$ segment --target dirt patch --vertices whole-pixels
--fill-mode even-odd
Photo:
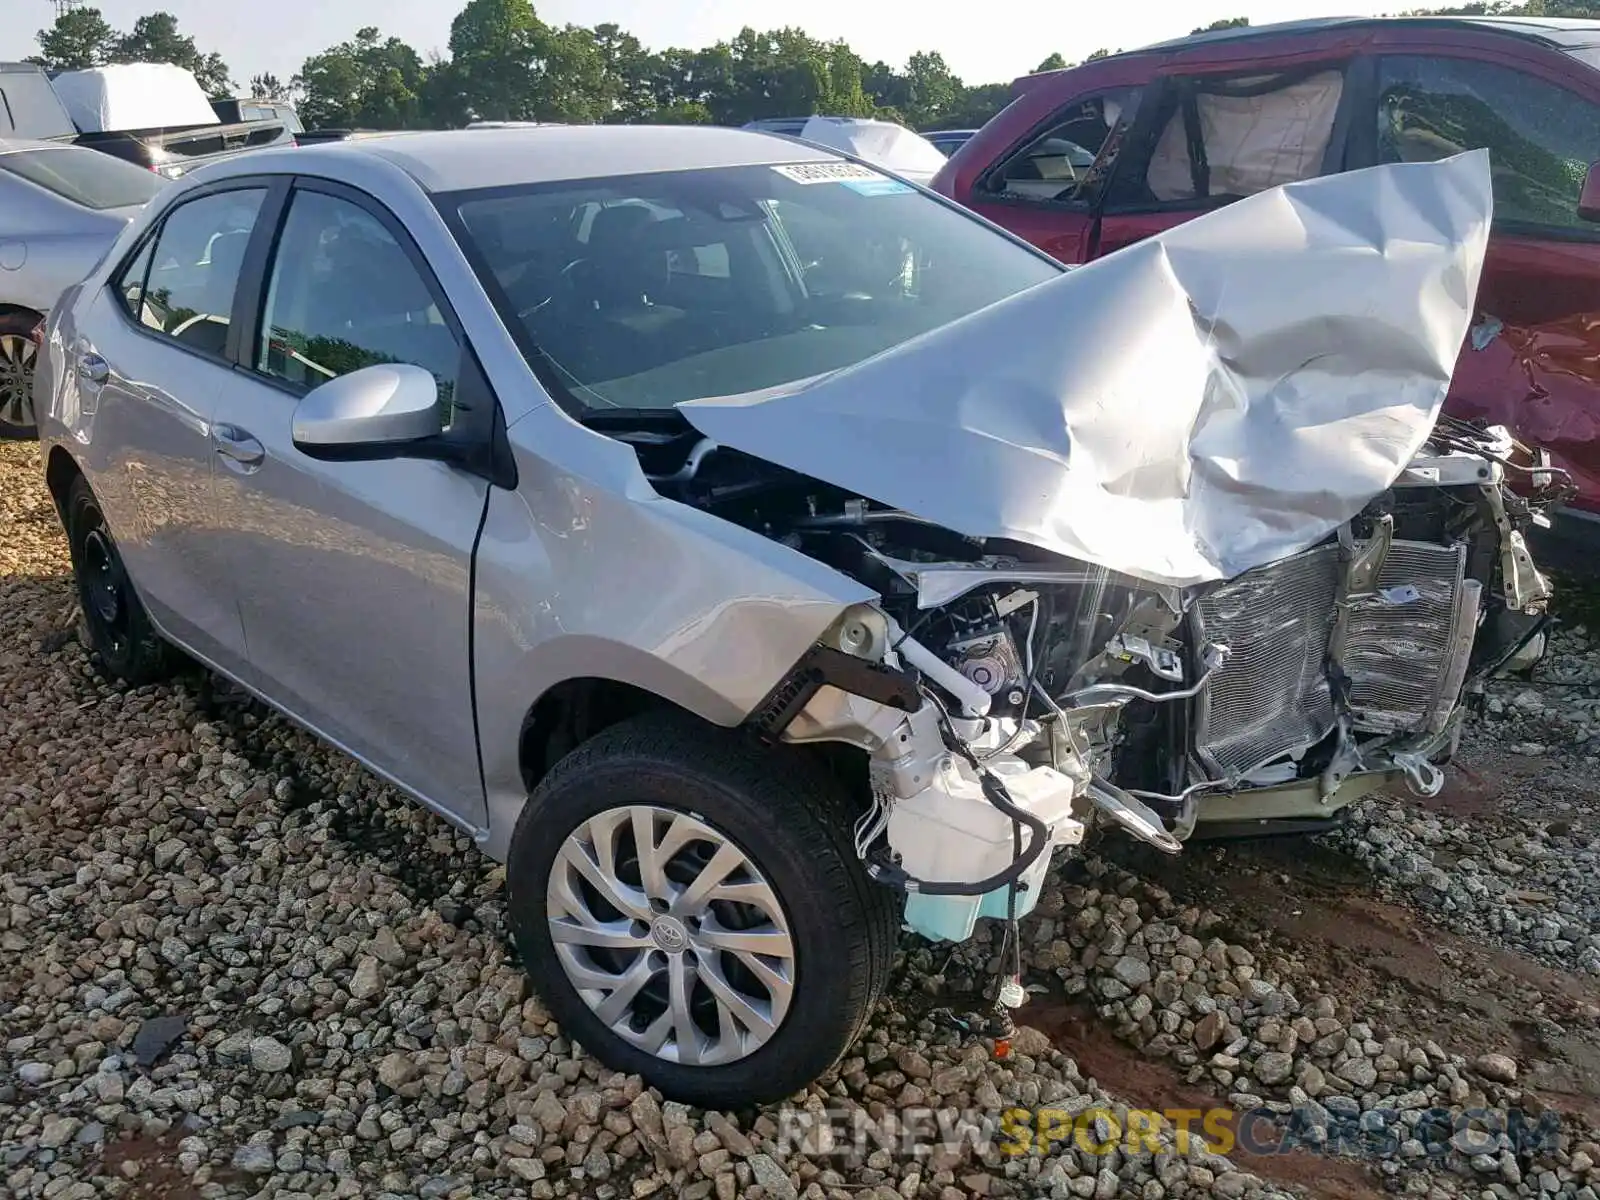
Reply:
[[[1313,838],[1284,838],[1191,849],[1176,860],[1143,855],[1138,868],[1168,888],[1177,903],[1212,907],[1226,914],[1214,927],[1217,936],[1263,947],[1264,952],[1297,961],[1296,978],[1309,979],[1365,1018],[1472,1057],[1490,1051],[1512,1054],[1522,1066],[1521,1086],[1531,1107],[1554,1109],[1592,1131],[1600,1128],[1600,983],[1537,962],[1521,954],[1442,928],[1412,909],[1376,898],[1375,881],[1361,864]]]
[[[1042,1000],[1027,1009],[1026,1023],[1047,1034],[1058,1048],[1075,1058],[1081,1073],[1133,1106],[1158,1111],[1185,1109],[1206,1113],[1229,1108],[1226,1098],[1189,1083],[1170,1063],[1144,1058],[1137,1049],[1119,1040],[1089,1006],[1058,999]],[[1226,1155],[1241,1169],[1277,1184],[1302,1187],[1324,1200],[1370,1200],[1387,1195],[1373,1171],[1358,1161],[1297,1149],[1282,1153],[1259,1153],[1237,1138],[1240,1114],[1230,1111],[1230,1116],[1211,1130],[1226,1128],[1236,1142]],[[1213,1137],[1196,1122],[1192,1127],[1198,1136]]]
[[[99,1165],[91,1171],[92,1175],[107,1176],[123,1181],[125,1187],[117,1193],[128,1200],[200,1200],[201,1192],[191,1177],[178,1166],[178,1138],[171,1136],[158,1138],[141,1135],[109,1143],[102,1152]],[[211,1181],[220,1184],[237,1183],[246,1178],[240,1172],[228,1168],[212,1173]]]

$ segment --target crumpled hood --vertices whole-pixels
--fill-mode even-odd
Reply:
[[[1474,306],[1493,211],[1488,152],[1475,150],[1440,162],[1386,165],[1294,184],[1250,197],[1129,247],[842,371],[761,394],[696,400],[678,406],[688,421],[714,441],[970,535],[1012,539],[1154,582],[1182,586],[1231,577],[1319,541],[1391,485],[1420,449],[1438,417]]]

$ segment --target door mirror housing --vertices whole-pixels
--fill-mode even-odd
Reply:
[[[1585,221],[1600,221],[1600,162],[1594,162],[1588,169],[1578,204],[1578,216]]]
[[[444,432],[437,380],[429,371],[408,363],[373,365],[330,380],[304,395],[292,416],[292,440],[297,449],[311,457],[334,461],[400,457],[417,452],[430,440]]]

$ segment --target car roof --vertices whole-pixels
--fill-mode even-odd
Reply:
[[[622,125],[552,125],[543,127],[493,128],[396,134],[357,141],[319,143],[294,149],[257,151],[228,160],[227,174],[248,174],[269,164],[305,168],[312,155],[374,157],[405,170],[427,192],[448,192],[695,169],[837,160],[842,156],[828,150],[760,132],[715,127]]]
[[[1600,20],[1569,18],[1545,18],[1502,16],[1438,16],[1419,15],[1387,17],[1322,17],[1252,26],[1232,27],[1166,40],[1117,55],[1173,50],[1287,34],[1306,34],[1396,23],[1408,23],[1488,30],[1538,41],[1565,49],[1600,44]]]

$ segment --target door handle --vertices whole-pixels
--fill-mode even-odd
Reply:
[[[109,379],[110,369],[108,362],[98,354],[90,352],[79,355],[77,362],[77,373],[81,379],[96,384],[103,384]]]
[[[211,436],[218,454],[245,467],[257,467],[265,459],[265,450],[262,444],[249,432],[230,424],[217,424],[212,427]]]

